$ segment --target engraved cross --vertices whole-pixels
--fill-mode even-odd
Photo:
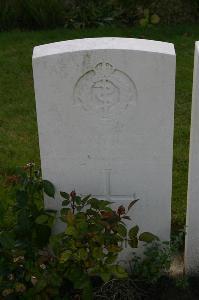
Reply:
[[[121,201],[126,200],[131,201],[137,199],[136,194],[137,193],[122,195],[115,195],[111,193],[111,169],[105,169],[105,194],[103,195],[96,195],[96,197],[103,199],[105,199],[109,201],[115,202],[116,201]]]

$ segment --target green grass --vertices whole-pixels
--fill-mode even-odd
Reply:
[[[39,152],[36,117],[32,74],[31,59],[33,47],[40,44],[70,39],[88,37],[111,36],[119,36],[145,38],[173,42],[175,45],[177,56],[176,100],[175,113],[174,163],[173,172],[173,193],[172,208],[173,224],[175,228],[181,227],[185,224],[187,180],[188,158],[189,137],[191,102],[193,62],[194,44],[195,40],[199,40],[199,26],[166,26],[147,28],[101,27],[101,28],[85,30],[72,30],[60,29],[48,31],[30,32],[9,32],[0,34],[0,124],[0,168],[1,182],[3,186],[5,175],[12,173],[16,166],[23,166],[26,162],[34,160],[39,165]],[[3,187],[0,189],[1,203],[6,202],[6,196]]]

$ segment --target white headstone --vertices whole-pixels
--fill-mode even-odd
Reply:
[[[77,193],[94,195],[99,198],[115,201],[119,205],[127,205],[135,197],[141,199],[132,210],[133,221],[140,226],[141,231],[149,231],[157,235],[164,240],[170,239],[171,208],[173,131],[175,86],[175,51],[172,44],[167,43],[129,38],[94,38],[67,41],[35,47],[33,57],[34,79],[43,177],[53,182],[58,190],[69,192],[75,189]],[[47,207],[56,208],[55,200],[47,199]]]
[[[190,143],[189,166],[188,192],[187,213],[187,232],[186,236],[185,257],[185,266],[186,272],[190,274],[199,273],[199,42],[196,42],[195,53],[195,60],[194,73],[193,86],[192,105],[191,132]]]

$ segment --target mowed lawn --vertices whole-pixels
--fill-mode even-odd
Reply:
[[[143,38],[174,42],[177,54],[176,100],[175,113],[174,163],[173,170],[173,186],[172,215],[173,225],[175,229],[184,227],[185,221],[188,159],[189,137],[191,104],[193,62],[194,46],[195,40],[199,40],[199,26],[187,26],[166,26],[145,28],[117,27],[101,27],[96,29],[82,30],[75,30],[59,29],[48,31],[26,32],[15,31],[15,32],[0,33],[0,143],[0,174],[1,178],[0,199],[0,205],[5,205],[8,198],[4,183],[6,175],[12,174],[17,166],[22,166],[30,161],[34,161],[38,164],[40,163],[34,94],[31,61],[33,47],[37,45],[64,40],[87,37],[117,36]]]

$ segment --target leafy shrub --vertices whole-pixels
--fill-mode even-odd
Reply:
[[[124,242],[127,240],[130,246],[134,248],[138,247],[138,241],[145,241],[157,239],[157,237],[147,232],[138,235],[139,227],[135,226],[127,232],[124,221],[130,219],[127,213],[138,200],[133,200],[126,211],[124,206],[119,206],[116,212],[110,208],[111,202],[94,198],[89,195],[82,198],[73,191],[70,195],[64,192],[60,193],[63,198],[61,213],[61,220],[68,225],[65,231],[51,238],[51,244],[54,252],[59,259],[60,263],[65,270],[66,278],[71,280],[75,288],[83,290],[85,299],[89,299],[88,295],[91,290],[91,284],[90,277],[95,276],[99,277],[105,282],[109,281],[112,277],[120,278],[127,277],[126,271],[120,266],[116,262],[118,255],[122,250]]]
[[[144,251],[144,257],[142,260],[139,256],[133,258],[133,264],[132,273],[133,277],[141,279],[147,282],[154,283],[158,281],[162,276],[168,274],[169,269],[170,267],[171,259],[171,255],[169,246],[167,242],[163,243],[161,243],[157,241],[155,241],[146,246],[145,250]]]
[[[163,22],[164,23],[169,24],[173,24],[187,22],[197,22],[197,21],[199,14],[199,4],[198,0],[157,0],[152,2],[151,9],[159,15]]]
[[[66,9],[65,8],[65,0],[0,0],[0,30],[7,30],[15,28],[29,29],[46,28],[54,28],[60,26],[64,26],[65,22]]]
[[[114,8],[118,13],[118,19],[124,23],[129,24],[133,24],[138,23],[144,26],[150,24],[157,24],[161,21],[162,23],[171,24],[176,23],[191,22],[196,22],[199,15],[199,4],[198,0],[137,0],[114,0],[115,5]]]
[[[65,23],[65,1],[63,0],[18,0],[20,11],[20,17],[18,21],[18,23],[20,27],[29,28],[52,28],[60,26],[63,26]]]
[[[44,209],[42,194],[44,190],[49,196],[53,197],[53,187],[50,182],[41,180],[40,175],[34,168],[34,164],[27,164],[27,171],[20,172],[20,176],[10,176],[8,180],[14,185],[15,192],[16,196],[14,205],[11,209],[14,216],[13,219],[13,224],[8,228],[0,231],[0,292],[5,297],[11,294],[15,294],[19,296],[29,290],[31,294],[31,287],[33,287],[34,275],[36,275],[38,279],[44,271],[41,267],[42,261],[46,255],[41,250],[45,248],[48,244],[51,233],[51,228],[53,224],[55,216],[55,212]],[[40,221],[45,218],[45,223]]]
[[[194,22],[198,20],[199,12],[199,5],[198,0],[109,0],[105,1],[101,0],[37,0],[0,0],[0,30],[6,30],[16,28],[16,27],[24,29],[53,28],[60,26],[79,28],[102,25],[108,23],[117,22],[121,22],[125,24],[132,24],[139,23],[143,26],[150,24],[157,24],[160,22],[169,24],[173,23]]]
[[[113,21],[114,12],[113,9],[111,1],[106,1],[100,0],[96,1],[92,0],[76,0],[72,1],[67,1],[66,8],[66,27],[85,28],[83,27],[102,25],[109,22]]]
[[[73,191],[69,194],[60,191],[63,200],[60,215],[61,220],[67,225],[64,231],[55,235],[51,235],[51,229],[54,223],[56,211],[44,209],[43,196],[43,191],[50,197],[54,198],[55,192],[54,186],[49,181],[41,179],[40,174],[35,168],[34,164],[30,163],[19,175],[9,176],[8,181],[14,185],[15,195],[15,202],[12,207],[13,221],[10,228],[0,230],[0,294],[6,299],[13,297],[17,299],[69,299],[76,296],[82,299],[92,299],[93,278],[99,278],[102,282],[106,282],[113,278],[125,278],[129,275],[117,262],[118,254],[122,251],[125,241],[133,248],[137,247],[139,241],[149,242],[159,238],[148,232],[139,233],[139,229],[137,225],[127,231],[124,221],[130,219],[127,213],[134,206],[138,200],[136,199],[131,202],[126,210],[124,206],[119,206],[117,210],[110,208],[110,202],[96,199],[89,195],[85,197],[80,197]]]
[[[0,3],[0,30],[6,30],[8,29],[17,27],[17,16],[19,16],[19,8],[17,4],[17,0],[1,0]]]
[[[180,253],[183,247],[184,243],[184,231],[179,231],[178,234],[172,235],[170,243],[166,242],[162,242],[155,240],[145,246],[144,251],[144,258],[141,259],[139,256],[134,255],[133,260],[130,265],[131,267],[131,271],[133,278],[141,279],[149,283],[157,283],[159,279],[163,276],[167,276],[169,272],[171,264],[173,258]]]

